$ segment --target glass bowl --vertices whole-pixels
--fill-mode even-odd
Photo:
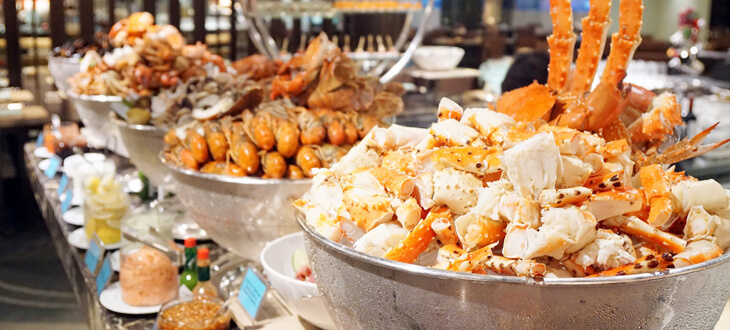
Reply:
[[[156,321],[158,330],[227,330],[230,326],[231,317],[228,311],[215,319],[211,318],[220,308],[224,302],[220,299],[214,297],[204,296],[194,296],[176,299],[164,304],[161,308]]]

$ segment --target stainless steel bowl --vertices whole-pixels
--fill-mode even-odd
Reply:
[[[109,112],[113,110],[113,107],[126,107],[122,102],[122,98],[118,96],[94,95],[79,95],[69,90],[67,93],[74,105],[80,118],[88,132],[86,135],[90,145],[98,147],[105,147],[124,157],[128,157],[128,153],[121,139],[117,126],[113,124],[109,118]]]
[[[129,158],[138,170],[145,174],[149,178],[151,182],[157,186],[163,186],[171,181],[170,171],[160,162],[159,154],[164,147],[164,136],[166,132],[164,129],[149,125],[136,125],[130,124],[122,119],[114,112],[108,112],[109,120],[115,125],[119,132],[121,140],[129,154]]]
[[[54,83],[57,89],[66,92],[71,89],[69,78],[70,78],[80,71],[80,58],[70,58],[48,55],[48,64],[49,70],[54,80]]]
[[[258,261],[260,253],[267,242],[284,235],[300,230],[294,216],[292,201],[298,198],[311,187],[311,180],[265,179],[249,177],[233,177],[203,173],[185,169],[167,163],[162,161],[171,171],[176,184],[174,189],[188,212],[202,228],[206,230],[211,239],[228,250],[250,260]]]
[[[329,240],[315,231],[297,214],[298,221],[305,232],[305,244],[319,290],[336,325],[341,329],[500,329],[504,328],[577,329],[617,328],[626,329],[711,329],[715,326],[730,295],[730,254],[699,264],[656,274],[643,274],[618,277],[589,278],[547,279],[539,281],[518,277],[483,275],[445,271],[387,260],[362,253]]]

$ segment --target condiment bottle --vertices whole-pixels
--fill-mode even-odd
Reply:
[[[216,297],[218,297],[218,290],[214,287],[210,281],[210,271],[209,248],[202,248],[197,250],[197,254],[198,281],[193,291],[193,295],[197,296],[200,295],[206,295]]]
[[[197,284],[198,280],[197,268],[196,261],[196,238],[186,238],[184,242],[185,250],[184,249],[185,256],[185,260],[184,269],[180,276],[179,282],[181,287],[184,286],[189,290],[194,290]]]

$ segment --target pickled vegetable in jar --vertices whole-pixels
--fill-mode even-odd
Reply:
[[[84,204],[85,230],[87,238],[90,239],[95,232],[105,245],[118,243],[121,239],[121,235],[120,226],[122,217],[126,214],[129,208],[129,201],[127,196],[123,191],[121,183],[115,180],[114,175],[108,175],[103,177],[93,176],[87,177],[85,181],[84,194]]]

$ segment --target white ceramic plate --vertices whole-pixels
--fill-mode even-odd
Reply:
[[[89,241],[86,237],[85,229],[82,227],[75,230],[68,236],[68,240],[71,245],[77,248],[86,250],[89,246]],[[121,242],[119,242],[114,244],[106,245],[105,248],[107,251],[112,250],[116,250],[121,246]]]
[[[121,263],[120,259],[121,257],[120,250],[118,250],[110,254],[110,262],[112,270],[118,272],[120,271]]]
[[[102,162],[106,160],[106,155],[99,153],[87,153],[82,156],[78,154],[72,155],[66,158],[63,163],[64,167],[69,167],[73,168],[77,166],[82,163],[84,163],[87,161],[90,163]]]
[[[39,162],[38,166],[41,171],[46,171],[50,165],[51,161],[50,157]],[[59,166],[57,170],[58,173],[63,172],[63,167],[61,166]]]
[[[36,157],[43,158],[49,158],[55,155],[45,148],[44,146],[37,148],[34,150],[34,154]]]
[[[177,240],[184,240],[187,238],[194,238],[198,241],[205,241],[210,240],[210,237],[208,236],[206,231],[193,222],[192,224],[188,223],[180,223],[176,222],[173,226],[172,230],[173,238]]]
[[[133,315],[155,314],[159,312],[161,305],[141,307],[133,306],[126,304],[122,299],[120,282],[113,283],[103,290],[100,296],[100,302],[102,306],[111,311],[124,314]]]
[[[83,197],[79,195],[74,195],[70,205],[73,206],[81,206],[83,203]],[[64,192],[59,196],[59,200],[62,202],[64,201],[66,196],[66,192]]]
[[[66,223],[77,226],[83,226],[85,222],[84,217],[84,212],[83,207],[75,207],[68,210],[64,213],[62,218]]]

